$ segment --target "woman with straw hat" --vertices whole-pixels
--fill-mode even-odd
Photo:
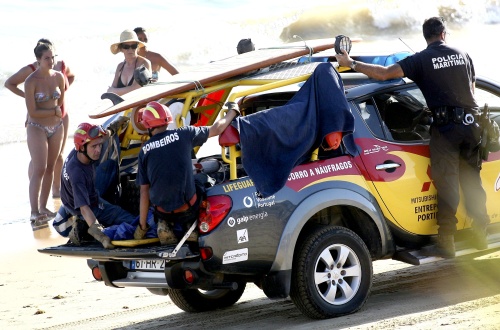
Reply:
[[[124,30],[120,36],[120,41],[111,45],[110,49],[113,54],[117,54],[120,52],[124,53],[125,60],[119,63],[116,69],[115,76],[112,84],[108,89],[108,91],[119,95],[123,95],[131,91],[142,87],[134,79],[134,70],[142,65],[151,72],[151,64],[149,60],[143,57],[138,55],[138,48],[144,47],[144,45],[138,38],[135,32],[131,30]]]

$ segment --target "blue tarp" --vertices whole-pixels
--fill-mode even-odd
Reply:
[[[339,74],[330,63],[321,63],[315,70],[311,76],[291,100],[283,106],[266,110],[247,116],[237,118],[233,125],[239,130],[242,155],[242,163],[247,173],[252,179],[259,194],[264,198],[274,194],[284,186],[292,169],[309,158],[313,150],[319,147],[324,137],[331,132],[344,132],[344,144],[348,147],[353,146],[352,135],[354,128],[354,119],[345,97],[343,84]],[[346,138],[351,140],[346,144]]]

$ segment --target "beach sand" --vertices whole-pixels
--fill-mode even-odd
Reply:
[[[120,289],[108,287],[93,278],[84,258],[65,258],[51,256],[39,253],[36,249],[66,243],[66,239],[61,237],[50,227],[33,232],[29,223],[11,225],[0,233],[1,249],[0,290],[0,329],[33,329],[44,328],[68,323],[78,325],[79,320],[117,313],[129,309],[135,309],[156,303],[164,303],[168,297],[154,296],[145,289],[139,288]]]
[[[62,237],[52,228],[50,220],[48,227],[33,231],[29,221],[30,210],[29,206],[27,169],[30,157],[25,143],[0,144],[0,153],[3,161],[0,165],[0,171],[4,174],[0,196],[0,313],[0,329],[28,329],[43,328],[112,313],[119,312],[125,309],[136,308],[157,302],[165,302],[169,298],[153,295],[145,289],[128,289],[124,290],[108,287],[101,282],[95,281],[84,258],[64,258],[51,256],[39,253],[37,249],[67,243],[67,238]],[[57,210],[61,200],[49,198],[48,209]],[[66,155],[72,147],[72,139],[69,139],[66,148]]]

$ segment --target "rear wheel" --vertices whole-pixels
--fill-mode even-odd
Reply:
[[[238,283],[238,287],[236,290],[224,289],[216,289],[207,291],[195,289],[169,289],[169,296],[176,306],[187,312],[202,312],[225,308],[234,305],[241,297],[246,287],[246,283]]]
[[[297,249],[292,268],[292,279],[290,297],[299,310],[309,317],[316,319],[330,318],[352,313],[360,309],[367,300],[372,284],[372,267],[370,254],[364,242],[353,232],[345,227],[320,227],[308,234]]]

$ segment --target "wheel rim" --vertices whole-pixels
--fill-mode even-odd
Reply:
[[[226,295],[229,290],[227,289],[220,289],[208,290],[204,290],[198,289],[198,291],[200,294],[201,295],[208,299],[217,299],[222,297]]]
[[[341,305],[346,303],[352,299],[356,294],[361,284],[362,272],[360,261],[357,256],[351,248],[345,245],[339,244],[334,244],[324,249],[318,257],[316,261],[314,277],[315,285],[318,293],[327,303],[335,305]]]

